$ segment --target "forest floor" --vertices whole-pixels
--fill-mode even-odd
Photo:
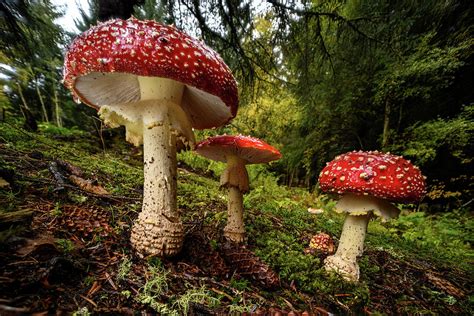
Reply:
[[[473,279],[473,252],[469,245],[472,240],[473,226],[472,218],[461,221],[443,217],[445,228],[450,225],[447,234],[421,213],[408,214],[391,224],[370,223],[365,253],[360,260],[361,279],[358,283],[344,282],[336,275],[327,275],[321,265],[326,254],[305,251],[312,236],[322,231],[328,233],[336,242],[341,230],[343,217],[330,211],[335,202],[324,195],[311,194],[303,190],[278,186],[271,174],[252,177],[252,191],[245,197],[246,247],[223,242],[222,233],[226,218],[226,194],[219,188],[218,177],[214,172],[196,167],[202,162],[188,154],[180,156],[178,179],[178,204],[186,229],[185,243],[180,255],[167,259],[135,257],[128,240],[131,225],[141,208],[142,176],[141,152],[116,139],[104,151],[103,140],[77,130],[54,129],[43,127],[39,133],[30,133],[13,124],[0,124],[0,283],[0,315],[15,315],[24,313],[89,315],[89,313],[108,314],[160,313],[164,315],[225,315],[229,314],[276,315],[301,315],[360,314],[474,314]],[[421,230],[432,234],[431,239],[415,235]],[[308,212],[308,208],[320,209],[317,214]],[[423,228],[412,228],[416,224]]]

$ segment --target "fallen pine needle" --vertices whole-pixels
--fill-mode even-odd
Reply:
[[[93,295],[95,293],[100,289],[101,289],[102,286],[96,281],[95,280],[87,294],[87,297],[89,297]]]
[[[231,301],[233,301],[233,297],[228,294],[213,287],[212,286],[211,290],[216,293],[222,295],[226,297]]]
[[[107,280],[114,290],[117,291],[117,287],[112,280],[110,276],[107,272],[105,272],[105,276]]]
[[[99,306],[95,303],[95,302],[88,298],[80,294],[79,295],[79,296],[88,302],[96,308]]]

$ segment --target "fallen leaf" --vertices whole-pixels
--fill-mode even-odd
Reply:
[[[109,195],[110,193],[105,189],[102,186],[93,184],[92,181],[84,179],[80,177],[74,175],[70,175],[68,179],[73,183],[83,190],[94,194],[101,195]]]

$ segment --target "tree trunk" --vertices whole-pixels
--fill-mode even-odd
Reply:
[[[58,98],[58,94],[55,85],[53,85],[53,95],[55,107],[55,118],[56,124],[58,127],[62,127],[62,120],[60,114],[60,110]]]
[[[23,106],[20,105],[20,110],[22,114],[25,119],[27,118],[24,109],[29,109],[28,105],[27,104],[26,100],[23,94],[21,86],[19,82],[17,82],[18,92],[20,96],[21,101],[22,99]]]
[[[390,99],[391,98],[387,97],[385,104],[384,122],[383,129],[382,142],[381,147],[384,148],[388,145],[389,137],[389,128],[390,120],[391,104]]]
[[[30,110],[27,103],[22,91],[21,85],[17,82],[18,92],[22,101],[23,105],[20,105],[20,109],[25,120],[24,128],[27,130],[31,131],[36,132],[38,127],[34,116]]]
[[[397,135],[400,130],[403,116],[403,104],[400,104],[399,112],[399,116],[397,126]]]
[[[36,78],[36,82],[35,86],[38,97],[39,98],[42,110],[43,118],[42,118],[44,122],[48,122],[49,124],[49,121],[46,109],[43,98],[40,91],[38,83],[38,81]]]

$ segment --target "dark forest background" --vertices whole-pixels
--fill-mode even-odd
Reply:
[[[153,19],[171,24],[201,39],[221,54],[233,71],[239,83],[241,101],[238,115],[229,125],[218,130],[201,132],[201,137],[219,133],[243,133],[261,138],[281,149],[284,158],[270,167],[283,184],[317,189],[317,177],[325,163],[341,153],[352,150],[381,150],[403,155],[421,168],[428,178],[429,192],[425,202],[431,203],[433,212],[466,206],[472,202],[474,125],[473,86],[473,7],[471,1],[454,0],[442,1],[307,1],[161,0],[124,1],[89,0],[90,10],[82,10],[82,17],[74,22],[78,29],[84,31],[98,22],[112,17]],[[20,119],[29,130],[49,128],[76,128],[99,134],[103,129],[93,110],[73,102],[70,94],[61,84],[64,51],[75,35],[67,32],[53,22],[64,13],[46,0],[5,0],[0,3],[0,98],[1,120]]]

